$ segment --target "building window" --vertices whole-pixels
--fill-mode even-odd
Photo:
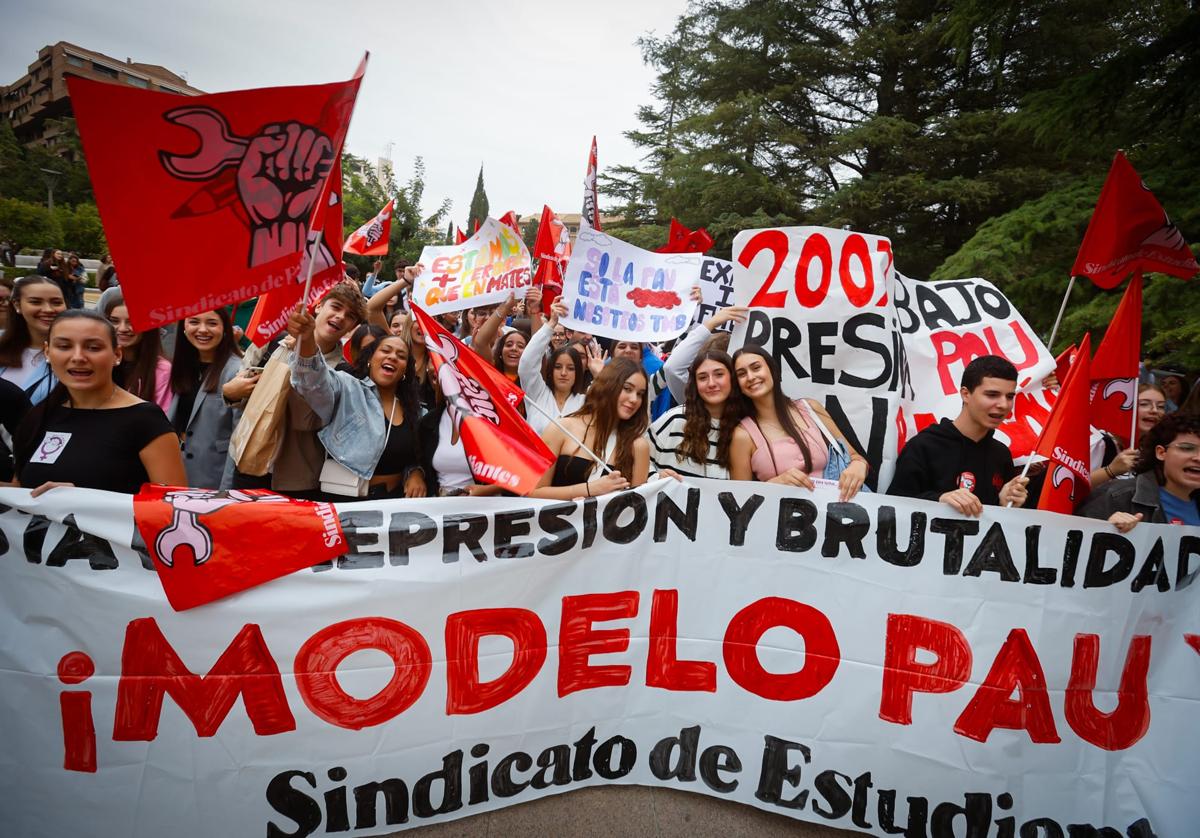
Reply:
[[[166,85],[160,85],[158,85],[158,90],[165,92],[177,94],[181,92]]]
[[[69,65],[77,67],[85,67],[86,63],[83,59],[73,55],[68,54],[65,59]]]
[[[146,89],[150,86],[146,80],[130,76],[127,76],[125,80],[128,84],[141,88]]]
[[[113,69],[95,62],[92,62],[91,68],[95,72],[100,75],[115,79],[118,78],[118,72]]]

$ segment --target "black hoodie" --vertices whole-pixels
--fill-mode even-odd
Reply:
[[[888,494],[933,500],[938,500],[942,494],[960,488],[969,488],[985,505],[999,505],[999,490],[1016,474],[1009,448],[994,439],[992,430],[977,442],[963,435],[950,419],[943,418],[938,424],[929,426],[906,443],[897,461],[894,477],[888,489]]]

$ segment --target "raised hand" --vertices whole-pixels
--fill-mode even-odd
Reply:
[[[710,331],[714,331],[723,324],[730,321],[743,322],[748,315],[749,308],[742,306],[731,306],[722,309],[718,309],[716,313],[705,321],[703,325]]]

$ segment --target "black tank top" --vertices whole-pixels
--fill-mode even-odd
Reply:
[[[557,487],[568,486],[586,482],[592,474],[593,461],[588,457],[581,457],[569,455],[559,455],[556,460],[551,485]]]

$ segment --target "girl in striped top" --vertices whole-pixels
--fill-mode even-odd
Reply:
[[[650,453],[653,464],[659,471],[672,471],[683,477],[700,477],[728,479],[728,441],[722,452],[720,442],[721,419],[733,389],[734,373],[732,360],[727,353],[717,350],[708,350],[700,353],[691,366],[683,404],[671,409],[656,420],[649,432]]]

